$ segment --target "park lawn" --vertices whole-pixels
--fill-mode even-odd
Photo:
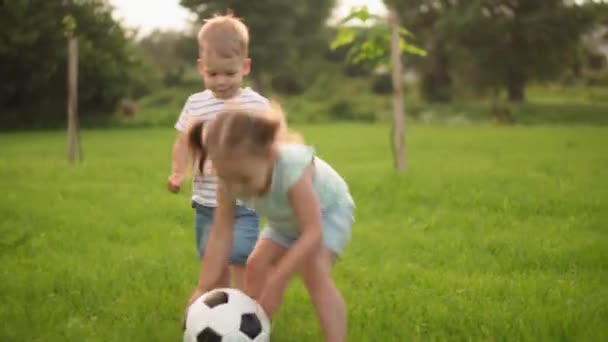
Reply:
[[[336,124],[299,127],[323,158],[330,162],[348,181],[358,206],[352,242],[335,268],[335,279],[348,304],[349,341],[466,340],[608,341],[608,157],[608,127],[446,127],[414,126],[408,132],[409,172],[401,176],[392,171],[387,126]],[[193,238],[193,219],[187,188],[177,196],[164,190],[174,133],[171,129],[84,130],[83,134],[84,163],[70,167],[65,160],[65,135],[61,132],[0,134],[0,341],[180,341],[180,321],[183,307],[197,279],[198,270]],[[284,304],[273,322],[273,341],[321,341],[318,324],[302,284],[296,280],[289,288]]]

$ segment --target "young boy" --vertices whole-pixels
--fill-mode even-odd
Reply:
[[[198,69],[207,90],[191,95],[186,102],[175,126],[179,133],[173,148],[171,174],[166,185],[170,191],[175,193],[179,191],[189,159],[187,138],[184,133],[189,123],[195,120],[212,120],[217,113],[224,111],[227,106],[236,105],[247,108],[255,112],[266,112],[269,107],[269,101],[251,89],[242,87],[243,77],[250,72],[251,61],[248,57],[249,36],[247,27],[231,14],[213,17],[205,22],[198,34],[198,44],[199,50]],[[234,237],[229,266],[223,272],[217,287],[227,287],[231,286],[244,290],[244,266],[259,236],[259,218],[255,212],[238,203],[234,216]],[[210,162],[206,160],[203,173],[194,171],[192,205],[195,210],[195,236],[199,259],[203,257],[210,231],[216,205],[216,194],[217,178]]]

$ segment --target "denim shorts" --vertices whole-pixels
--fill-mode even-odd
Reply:
[[[350,241],[352,230],[352,226],[354,222],[354,207],[349,205],[330,207],[322,213],[322,223],[323,245],[336,256],[340,256]],[[299,229],[291,227],[275,227],[271,225],[262,230],[260,239],[269,239],[287,249],[291,247],[297,240],[300,234]]]
[[[241,206],[235,206],[235,224],[233,232],[233,244],[230,257],[230,264],[237,265],[245,265],[248,258],[252,251],[257,241],[259,234],[259,216],[251,209]],[[205,206],[193,201],[192,206],[195,210],[195,231],[196,247],[199,254],[199,258],[202,258],[206,247],[213,219],[215,208]]]

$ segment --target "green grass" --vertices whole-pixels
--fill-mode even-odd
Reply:
[[[390,96],[381,96],[370,93],[371,79],[336,77],[329,75],[319,78],[315,84],[302,94],[297,96],[278,96],[266,94],[269,98],[279,99],[287,112],[290,122],[301,123],[325,123],[338,121],[365,122],[389,122],[392,117],[392,101]],[[608,87],[569,87],[533,85],[527,88],[527,100],[522,104],[510,106],[516,125],[608,125]],[[492,112],[490,100],[486,100],[455,95],[453,101],[447,104],[427,103],[422,101],[415,86],[411,86],[406,92],[405,107],[410,121],[428,124],[455,125],[488,124],[496,120]],[[191,84],[187,87],[164,89],[139,100],[139,111],[133,118],[116,115],[106,124],[127,127],[171,127],[174,123],[189,95],[200,90],[200,85]]]
[[[537,85],[526,88],[526,102],[519,104],[509,104],[515,125],[608,125],[608,87],[567,87],[546,85],[542,86]],[[495,117],[492,111],[491,99],[462,98],[455,96],[453,102],[444,104],[430,103],[425,103],[415,94],[411,94],[406,101],[406,110],[411,117],[419,122],[448,125],[466,125],[495,122]],[[508,103],[503,98],[502,104]]]
[[[412,127],[409,131],[409,174],[399,177],[391,168],[386,126],[330,125],[321,127],[301,127],[310,142],[316,145],[320,155],[338,169],[348,180],[358,206],[352,243],[335,269],[335,278],[348,303],[349,341],[465,340],[608,341],[608,174],[608,129],[585,127]],[[179,324],[184,304],[198,277],[188,190],[174,196],[163,188],[168,171],[172,129],[83,131],[84,163],[70,167],[64,160],[66,139],[62,133],[25,133],[0,135],[0,341],[180,341]],[[294,281],[273,325],[274,341],[320,341],[320,331],[301,282]]]

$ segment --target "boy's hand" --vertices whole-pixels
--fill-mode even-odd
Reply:
[[[170,192],[174,193],[178,193],[180,189],[181,185],[181,177],[177,175],[173,174],[169,178],[167,182],[167,187]]]

